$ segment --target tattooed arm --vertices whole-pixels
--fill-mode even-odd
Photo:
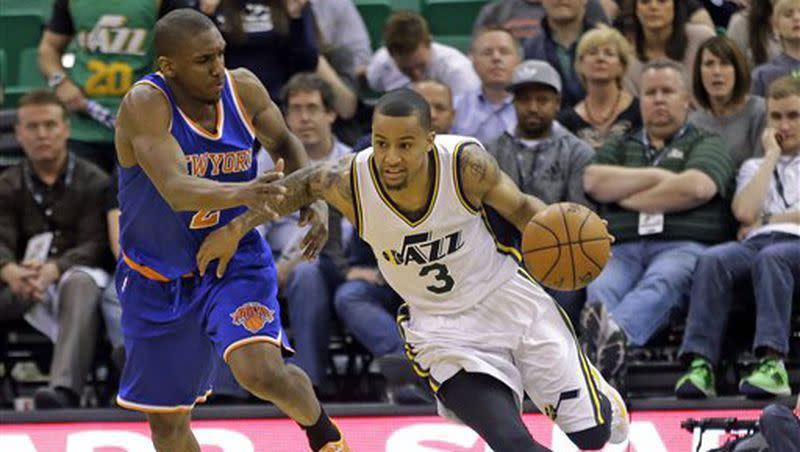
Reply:
[[[478,144],[470,144],[465,146],[459,154],[459,173],[467,200],[473,207],[479,208],[485,204],[489,205],[521,231],[524,231],[526,225],[534,215],[545,208],[546,204],[534,196],[522,193],[510,177],[500,169],[495,159]]]
[[[301,168],[275,183],[283,186],[286,190],[282,197],[272,202],[270,207],[282,216],[295,211],[316,201],[324,201],[340,211],[347,219],[355,224],[355,212],[351,182],[351,163],[356,154],[349,154],[336,161],[324,161]],[[247,211],[226,225],[208,235],[197,254],[198,268],[203,275],[207,266],[212,260],[219,259],[219,264],[216,276],[221,277],[224,273],[228,262],[238,247],[238,242],[248,231],[272,218],[254,211]],[[317,236],[311,232],[300,244],[304,251],[314,247]]]

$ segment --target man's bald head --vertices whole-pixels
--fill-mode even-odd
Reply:
[[[436,80],[426,80],[411,84],[412,89],[417,92],[426,100],[430,107],[433,126],[436,133],[444,134],[449,133],[455,118],[455,113],[453,105],[453,97],[450,87]]]
[[[210,29],[216,29],[216,25],[205,15],[191,8],[181,8],[170,12],[157,21],[154,28],[154,46],[157,57],[164,56],[168,57],[173,55],[177,49],[184,47],[194,37]]]

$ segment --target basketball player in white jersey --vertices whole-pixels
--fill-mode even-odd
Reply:
[[[386,93],[376,105],[372,126],[373,147],[335,162],[323,163],[296,171],[279,182],[288,189],[284,198],[273,208],[284,215],[321,198],[352,221],[361,237],[372,246],[384,279],[407,301],[398,317],[406,343],[406,353],[418,374],[426,379],[436,393],[441,414],[457,419],[476,430],[496,452],[546,451],[529,435],[520,414],[524,392],[582,449],[601,449],[607,442],[618,443],[626,440],[628,428],[627,410],[618,393],[606,383],[581,352],[565,314],[519,264],[517,251],[497,245],[483,217],[483,205],[491,206],[522,231],[532,216],[546,206],[537,198],[523,194],[475,139],[449,135],[436,136],[432,130],[429,106],[419,94],[407,89]],[[202,274],[211,260],[219,259],[218,274],[222,274],[242,235],[267,219],[249,211],[207,237],[198,254],[198,268]]]

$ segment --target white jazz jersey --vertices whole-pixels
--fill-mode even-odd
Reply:
[[[472,138],[452,135],[440,135],[435,138],[435,148],[432,161],[435,168],[435,178],[424,215],[416,221],[407,218],[392,201],[378,180],[378,170],[373,158],[373,149],[369,148],[359,153],[354,160],[353,177],[356,206],[357,227],[361,236],[372,248],[383,276],[390,286],[401,295],[411,308],[429,314],[454,314],[474,306],[512,278],[517,273],[518,261],[511,255],[513,251],[499,245],[488,228],[481,211],[470,205],[461,191],[457,164],[459,151],[468,143],[480,144]]]

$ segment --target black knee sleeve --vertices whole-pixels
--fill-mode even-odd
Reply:
[[[610,402],[604,394],[598,392],[603,418],[606,422],[584,430],[567,434],[568,438],[580,449],[585,450],[595,450],[602,449],[610,438],[612,417],[612,410]]]
[[[441,385],[438,396],[446,408],[454,413],[461,421],[474,430],[497,452],[540,452],[549,450],[534,441],[523,422],[512,389],[490,375],[461,371]]]

